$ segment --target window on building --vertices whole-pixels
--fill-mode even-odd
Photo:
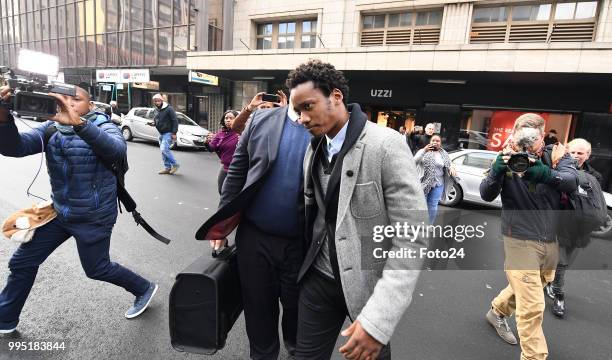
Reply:
[[[272,49],[272,35],[273,23],[267,24],[257,24],[257,49]]]
[[[408,11],[384,14],[367,14],[362,17],[361,46],[403,45],[416,44],[437,44],[439,40],[443,12],[441,8],[432,10],[420,11]]]
[[[285,23],[278,23],[278,49],[290,49],[295,47],[295,43],[296,23],[294,22],[289,22]]]
[[[301,47],[302,48],[316,48],[316,31],[317,23],[314,19],[309,21],[303,21],[302,24]]]
[[[317,29],[317,20],[296,20],[294,21],[288,21],[264,23],[257,24],[257,49],[271,49],[275,48],[280,49],[307,48],[312,48],[316,47]]]
[[[472,20],[472,30],[470,36],[470,43],[519,42],[546,42],[581,41],[592,41],[594,36],[598,3],[597,1],[570,2],[560,2],[555,1],[543,3],[514,5],[514,6],[480,7],[474,8]]]

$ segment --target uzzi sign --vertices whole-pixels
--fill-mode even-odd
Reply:
[[[371,89],[370,92],[371,97],[376,98],[392,98],[392,90],[388,89]]]

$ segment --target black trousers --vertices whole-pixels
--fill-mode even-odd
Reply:
[[[302,259],[302,246],[299,238],[285,238],[264,233],[244,218],[237,231],[236,239],[238,264],[244,307],[247,334],[249,339],[251,359],[277,359],[280,347],[279,342],[278,324],[279,312],[279,298],[283,307],[282,326],[283,339],[286,347],[291,355],[294,351],[296,342],[298,301],[298,292],[297,278]]]
[[[345,320],[348,316],[348,312],[344,298],[336,282],[312,267],[301,282],[299,299],[297,345],[295,358],[299,360],[327,360],[331,358],[338,337]],[[382,350],[378,358],[380,360],[390,360],[392,356],[389,343]]]

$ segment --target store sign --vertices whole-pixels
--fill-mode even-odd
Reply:
[[[189,82],[191,82],[209,85],[218,86],[218,77],[204,73],[201,72],[191,71],[189,73]]]
[[[150,78],[149,69],[103,69],[101,70],[96,70],[96,78],[98,82],[122,83],[145,82],[149,82]]]
[[[370,96],[374,98],[392,98],[392,90],[390,89],[371,89],[370,92]]]
[[[159,82],[154,81],[150,81],[148,82],[134,82],[132,86],[134,88],[144,89],[151,90],[159,90]]]
[[[102,88],[103,91],[112,91],[112,85],[103,85]]]
[[[513,130],[514,124],[517,118],[526,112],[508,111],[494,111],[491,117],[490,125],[490,129],[488,133],[487,150],[496,151],[502,150]],[[548,121],[549,114],[547,113],[540,113],[538,114]]]

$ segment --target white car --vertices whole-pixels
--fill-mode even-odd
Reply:
[[[123,136],[126,141],[130,141],[135,138],[154,141],[158,141],[159,133],[154,124],[155,109],[151,108],[140,107],[138,108],[133,108],[124,116],[121,127]],[[205,148],[205,139],[209,131],[200,126],[188,117],[180,112],[176,112],[179,125],[178,124],[177,140],[173,147],[196,148]]]
[[[484,201],[480,196],[480,183],[485,176],[485,172],[489,169],[492,162],[497,157],[497,152],[483,150],[468,149],[448,153],[453,165],[457,171],[458,180],[449,192],[447,197],[441,200],[440,204],[447,206],[456,206],[463,201],[501,208],[501,198],[499,196],[491,202]]]
[[[484,150],[468,149],[449,152],[450,159],[457,171],[458,180],[449,192],[448,196],[440,201],[440,205],[451,206],[456,206],[463,201],[501,208],[501,199],[499,195],[493,202],[485,202],[480,196],[480,184],[486,175],[485,172],[490,168],[491,164],[497,156],[498,152]],[[603,238],[612,238],[612,194],[603,191],[608,210],[608,217],[605,225],[599,230],[592,233],[593,236]]]

